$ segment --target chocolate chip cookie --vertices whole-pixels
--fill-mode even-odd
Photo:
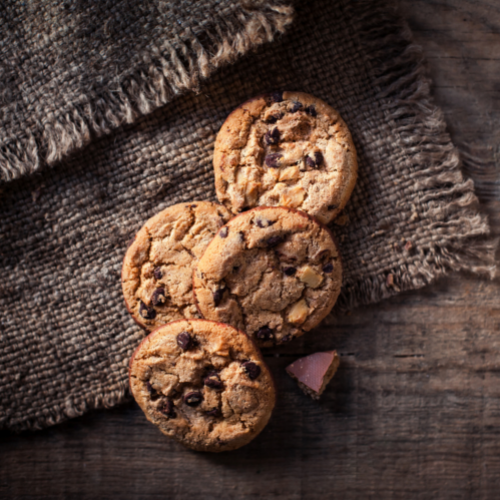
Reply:
[[[280,207],[259,207],[238,215],[221,228],[196,266],[193,279],[193,285],[199,308],[205,318],[230,324],[244,331],[255,339],[261,347],[284,343],[308,331],[318,324],[331,310],[340,292],[342,272],[340,258],[336,245],[327,229],[304,212]]]
[[[160,428],[162,432],[194,450],[216,452],[232,450],[247,444],[261,432],[270,418],[275,402],[275,390],[271,376],[257,348],[245,334],[228,325],[197,319],[176,321],[158,328],[140,344],[130,360],[129,378],[132,394],[148,419]]]
[[[135,237],[125,256],[122,271],[122,286],[126,305],[136,322],[147,330],[151,330],[158,326],[181,318],[200,317],[193,300],[192,285],[192,274],[195,265],[216,233],[230,218],[229,212],[223,206],[211,202],[198,202],[177,204],[164,210],[148,220]]]
[[[326,224],[335,218],[346,204],[353,190],[357,176],[357,156],[349,130],[337,111],[323,101],[308,94],[297,92],[276,92],[255,98],[243,104],[229,115],[218,134],[215,145],[214,162],[217,198],[234,214],[256,206],[283,206],[302,210],[314,216],[321,222]]]

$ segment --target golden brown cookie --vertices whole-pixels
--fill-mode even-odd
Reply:
[[[256,206],[282,206],[303,210],[325,224],[335,218],[346,204],[353,190],[357,176],[357,156],[349,130],[337,111],[323,101],[308,94],[297,92],[277,92],[257,97],[243,104],[231,113],[219,131],[215,144],[214,163],[217,198],[234,214]]]
[[[201,201],[203,202],[182,203],[169,207],[148,220],[138,233],[125,255],[122,271],[122,287],[126,304],[128,309],[138,324],[148,330],[152,330],[158,326],[181,318],[199,317],[193,298],[192,285],[192,274],[195,265],[216,233],[230,218],[229,212],[222,206],[216,203]]]
[[[260,346],[269,346],[286,342],[312,329],[327,315],[335,303],[341,288],[342,271],[340,257],[336,246],[328,230],[314,219],[303,212],[281,207],[259,207],[238,215],[221,228],[196,266],[193,285],[199,308],[205,318],[230,324],[254,337]]]
[[[231,326],[210,321],[196,319],[172,322],[157,329],[140,344],[130,360],[129,378],[132,394],[148,419],[160,428],[162,432],[194,450],[216,452],[233,450],[247,444],[261,432],[270,418],[275,402],[275,391],[272,379],[259,351],[247,335]]]

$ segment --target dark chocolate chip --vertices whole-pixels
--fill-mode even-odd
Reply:
[[[256,225],[261,228],[265,228],[275,224],[276,221],[272,221],[265,219],[256,219]]]
[[[153,319],[156,317],[156,312],[153,307],[149,307],[141,301],[140,304],[139,309],[139,313],[141,317],[148,320]]]
[[[154,270],[153,275],[154,273],[154,278],[158,280],[162,278],[163,276],[162,272],[161,267],[156,267]]]
[[[245,242],[245,233],[243,231],[239,231],[239,238],[241,242]]]
[[[331,263],[329,263],[324,266],[323,267],[323,272],[327,273],[331,273],[333,270],[333,264]]]
[[[305,108],[306,113],[313,117],[315,117],[317,116],[317,112],[315,106],[313,105],[311,105]]]
[[[224,292],[224,290],[225,289],[221,288],[213,292],[213,298],[215,307],[217,307],[220,303],[222,300]]]
[[[290,108],[290,112],[293,113],[297,112],[298,111],[303,107],[302,103],[298,102],[294,102],[292,107]]]
[[[282,338],[280,342],[281,344],[286,343],[287,343],[292,340],[292,336],[289,334],[287,335],[286,335]]]
[[[271,93],[271,97],[272,101],[277,102],[282,102],[283,100],[283,93],[279,91],[276,91]]]
[[[315,168],[316,166],[315,160],[309,156],[306,156],[305,161],[307,167],[311,168]]]
[[[177,414],[176,415],[175,407],[173,401],[172,401],[168,399],[161,402],[158,408],[158,410],[166,416],[170,418],[176,418]]]
[[[273,340],[274,334],[273,330],[267,326],[263,326],[255,333],[255,337],[259,340],[264,341],[268,341]]]
[[[148,381],[146,384],[146,386],[152,400],[158,399],[159,395],[156,390],[152,387],[151,383]]]
[[[265,163],[268,167],[273,168],[279,168],[280,166],[280,161],[282,157],[282,155],[277,153],[272,153],[274,154],[270,154],[265,157]]]
[[[222,238],[226,238],[228,236],[229,228],[226,226],[220,230],[219,235]]]
[[[276,235],[271,237],[266,240],[266,245],[270,248],[274,247],[278,245],[284,241],[285,237],[281,235]]]
[[[215,408],[214,409],[207,411],[206,414],[208,416],[216,417],[220,417],[222,414],[220,410],[221,409]]]
[[[219,375],[216,371],[212,371],[207,374],[207,375],[203,380],[204,385],[214,389],[220,389],[223,387],[223,383],[220,379]]]
[[[323,154],[320,152],[318,151],[314,153],[316,166],[320,166],[323,163],[324,159]]]
[[[203,400],[203,396],[201,392],[197,391],[192,391],[194,392],[187,393],[184,397],[183,399],[185,404],[186,404],[193,407],[198,406]]]
[[[162,305],[166,302],[165,289],[161,287],[155,290],[152,295],[151,300],[151,301],[154,306],[158,306]]]
[[[279,144],[280,139],[281,135],[279,129],[275,127],[272,131],[267,131],[264,137],[264,140],[267,145],[275,145]]]
[[[193,340],[191,336],[188,332],[182,332],[177,335],[177,344],[181,349],[185,351],[189,350],[192,346],[193,344]]]
[[[293,276],[296,272],[296,268],[292,266],[287,267],[283,268],[283,273],[288,276]]]
[[[242,366],[245,371],[250,379],[254,380],[260,375],[261,371],[261,370],[260,366],[255,363],[250,361],[247,361],[243,363],[242,362]]]
[[[267,123],[272,124],[276,123],[279,120],[284,117],[283,113],[278,113],[268,116],[267,120]]]

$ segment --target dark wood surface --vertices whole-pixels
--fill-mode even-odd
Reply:
[[[340,318],[293,346],[279,356],[268,353],[267,360],[276,378],[279,396],[274,418],[256,441],[235,452],[213,455],[191,452],[163,437],[132,403],[107,411],[98,411],[44,431],[20,434],[0,433],[0,498],[138,498],[198,498],[209,499],[252,498],[311,499],[338,498],[500,499],[500,281],[486,281],[468,276],[453,276],[417,292],[405,293],[377,305],[358,309]],[[488,157],[482,168],[468,166],[468,171],[475,179],[484,210],[491,215],[495,232],[500,234],[499,197],[500,170],[495,169],[500,137],[500,3],[496,0],[401,0],[401,8],[428,60],[436,100],[443,109],[454,141],[465,148],[480,148]],[[336,347],[342,355],[340,370],[319,403],[307,399],[284,373],[284,367],[300,354]]]

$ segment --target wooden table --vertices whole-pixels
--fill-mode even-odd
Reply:
[[[377,305],[359,309],[335,320],[330,338],[318,334],[291,347],[286,354],[266,356],[280,391],[275,416],[258,439],[236,452],[216,455],[192,453],[159,434],[133,402],[109,411],[98,411],[41,432],[19,434],[0,433],[0,498],[141,498],[280,498],[284,499],[415,498],[500,498],[500,281],[489,282],[468,276],[453,276],[417,292],[406,293]],[[491,157],[481,168],[466,168],[475,179],[483,208],[491,215],[495,233],[500,233],[499,199],[500,173],[494,164],[500,143],[500,3],[496,0],[401,0],[401,7],[427,57],[436,100],[443,109],[455,143],[479,146]],[[319,404],[306,398],[282,369],[300,354],[334,347],[342,354],[341,368]]]

